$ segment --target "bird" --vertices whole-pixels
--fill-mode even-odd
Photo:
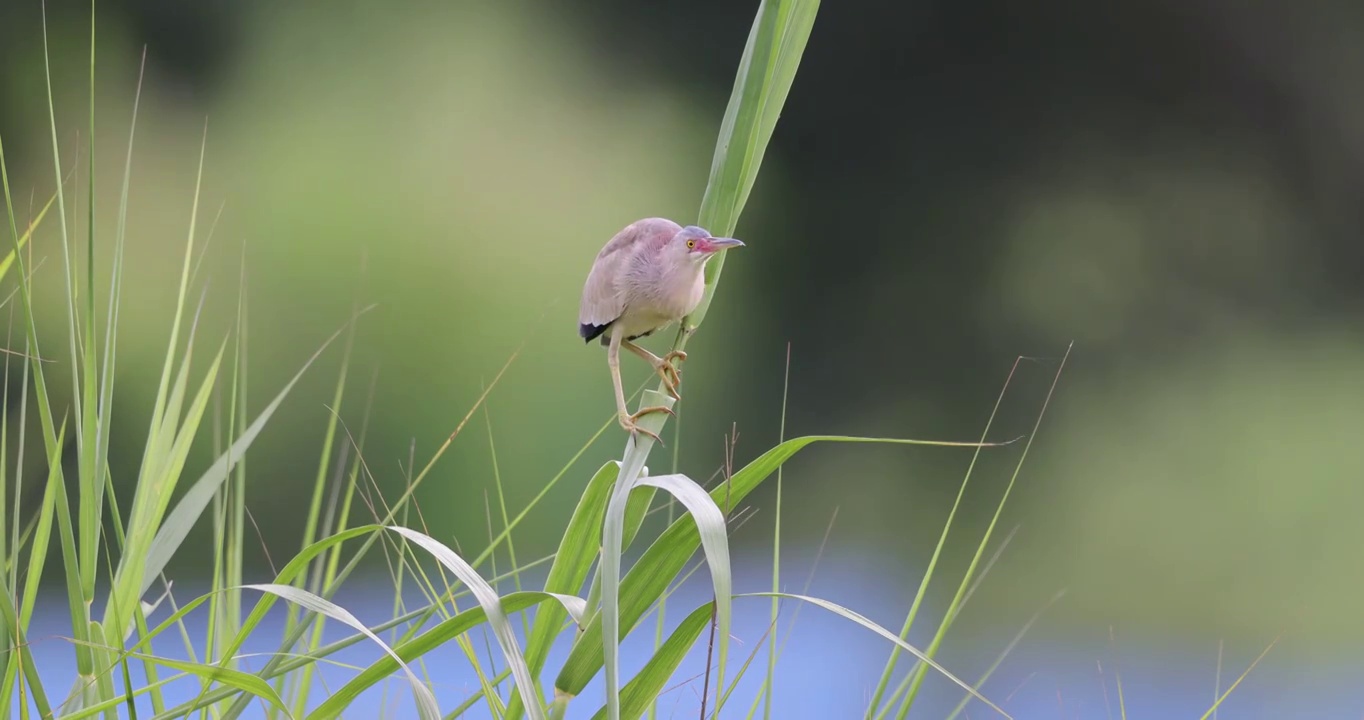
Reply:
[[[597,254],[583,288],[579,316],[579,333],[586,344],[597,338],[606,347],[620,425],[629,433],[643,432],[658,441],[658,435],[636,424],[639,418],[650,413],[673,411],[663,406],[646,407],[632,414],[627,408],[619,368],[619,352],[622,347],[644,359],[658,372],[673,399],[681,399],[677,389],[681,379],[674,362],[686,359],[686,353],[675,349],[661,358],[633,342],[683,319],[699,305],[704,295],[704,266],[720,252],[745,245],[737,239],[712,237],[708,231],[695,225],[682,226],[669,219],[652,217],[634,221],[615,234]]]

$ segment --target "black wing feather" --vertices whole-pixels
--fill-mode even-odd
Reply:
[[[584,323],[580,324],[579,332],[584,341],[589,343],[594,339],[603,335],[612,323],[609,322],[601,325],[596,325],[588,323]]]
[[[580,336],[584,339],[585,343],[589,343],[594,339],[601,337],[601,345],[605,346],[609,344],[609,336],[605,335],[606,331],[616,322],[614,321],[601,325],[596,325],[588,323],[581,323],[579,329]],[[633,341],[640,338],[652,335],[658,329],[656,328],[640,334],[628,337],[626,340]]]

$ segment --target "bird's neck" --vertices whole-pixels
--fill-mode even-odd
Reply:
[[[690,313],[699,303],[704,290],[704,264],[687,262],[665,270],[659,279],[660,299],[668,301],[670,305],[676,303],[677,307],[669,309],[679,317]]]

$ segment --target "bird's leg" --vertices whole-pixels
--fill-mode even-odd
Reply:
[[[686,355],[683,351],[675,350],[670,352],[661,359],[644,348],[628,340],[623,340],[622,345],[651,364],[662,379],[670,394],[676,399],[681,399],[676,387],[681,383],[680,372],[673,363],[674,358],[685,361]]]
[[[619,350],[622,343],[622,334],[613,331],[608,349],[608,363],[611,372],[618,412],[618,419],[622,427],[631,433],[640,432],[650,436],[661,445],[662,441],[657,434],[638,426],[637,420],[644,415],[656,412],[665,412],[669,414],[674,414],[672,410],[663,406],[645,407],[633,414],[629,412],[626,402],[619,367]],[[626,341],[627,345],[634,346]]]

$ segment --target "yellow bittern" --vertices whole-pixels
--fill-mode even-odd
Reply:
[[[602,345],[608,347],[608,364],[611,372],[620,424],[629,432],[644,432],[658,440],[657,435],[636,425],[639,417],[652,412],[672,412],[663,406],[646,407],[631,415],[627,407],[619,369],[619,351],[622,346],[650,363],[674,398],[680,399],[677,389],[681,378],[673,360],[685,360],[686,354],[675,350],[660,358],[633,342],[682,319],[697,307],[704,294],[704,266],[717,252],[744,244],[737,239],[713,237],[699,226],[682,226],[663,218],[646,218],[628,225],[607,242],[594,261],[583,290],[579,314],[580,334],[587,343],[600,336]]]

